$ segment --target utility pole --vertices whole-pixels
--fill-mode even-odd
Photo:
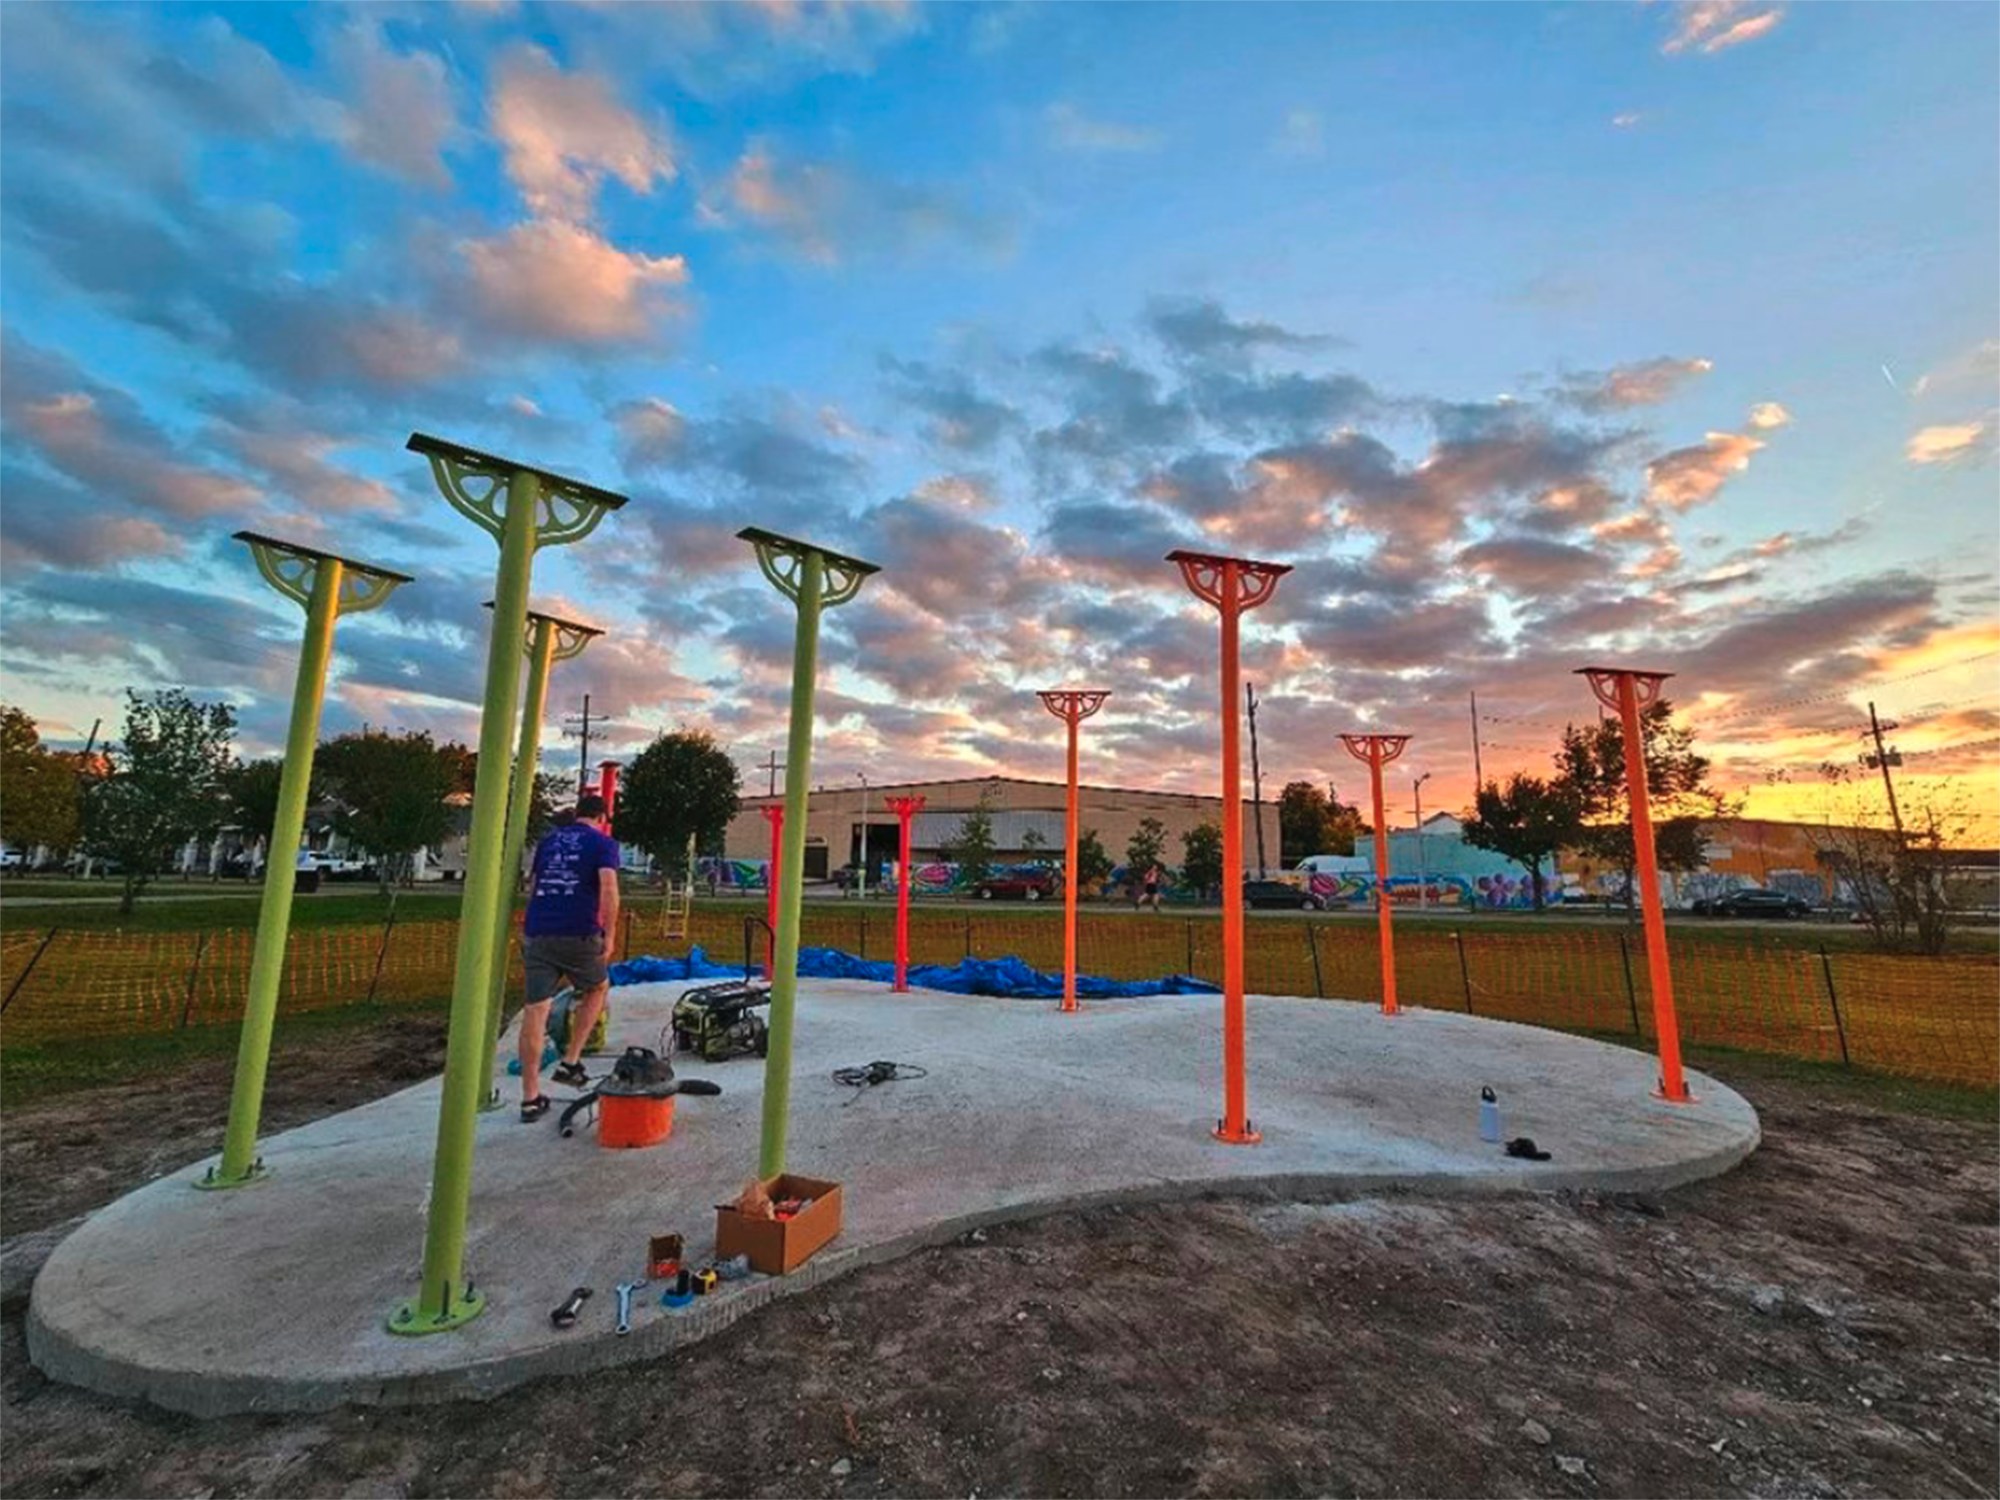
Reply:
[[[1253,684],[1246,682],[1245,687],[1250,738],[1253,781],[1253,812],[1255,823],[1259,880],[1267,878],[1265,836],[1262,822],[1261,779],[1257,727],[1257,701]]]
[[[580,715],[573,714],[565,715],[565,726],[562,731],[565,736],[576,738],[580,741],[579,771],[577,784],[579,797],[589,791],[589,749],[591,738],[591,696],[587,691],[583,696],[583,707]]]
[[[1475,798],[1480,788],[1484,786],[1483,771],[1481,765],[1481,749],[1476,694],[1476,690],[1469,694],[1472,737],[1472,747],[1475,765]]]
[[[1419,882],[1418,903],[1420,910],[1427,908],[1427,875],[1424,827],[1421,803],[1421,788],[1424,782],[1431,778],[1432,773],[1427,771],[1415,777],[1413,785],[1415,804],[1416,834]]]
[[[776,779],[779,772],[785,769],[784,764],[779,761],[774,749],[768,753],[765,768],[767,772],[767,796],[776,797]]]
[[[869,833],[867,809],[869,785],[866,771],[861,771],[859,775],[861,783],[860,839],[857,883],[859,898],[865,902],[867,895],[867,881],[869,862]]]
[[[1904,837],[1904,829],[1893,785],[1891,767],[1902,763],[1901,753],[1891,748],[1885,748],[1883,735],[1899,727],[1897,721],[1882,722],[1878,719],[1875,705],[1872,701],[1868,704],[1875,755],[1863,757],[1864,765],[1881,770],[1892,818],[1900,844]]]

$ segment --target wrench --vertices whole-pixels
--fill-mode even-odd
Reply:
[[[620,1283],[615,1288],[618,1301],[618,1318],[616,1329],[618,1335],[628,1335],[631,1331],[630,1318],[632,1294],[644,1286],[644,1282]]]

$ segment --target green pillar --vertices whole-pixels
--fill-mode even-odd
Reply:
[[[796,998],[802,887],[819,624],[822,610],[852,599],[866,576],[880,570],[872,565],[764,531],[749,528],[738,535],[754,544],[764,576],[795,604],[797,614],[786,776],[785,810],[779,855],[779,899],[762,1112],[760,1175],[767,1177],[784,1172],[793,1025]]]
[[[551,663],[577,655],[601,630],[531,611],[528,615],[527,644],[528,677],[510,790],[485,1026],[485,1054],[488,1077],[495,1062],[503,1014],[514,903],[525,846],[528,815],[532,802]],[[480,1106],[483,1112],[501,1107],[500,1089],[488,1087]]]
[[[389,1314],[389,1331],[415,1335],[446,1330],[477,1317],[485,1302],[462,1269],[477,1120],[492,1057],[484,1049],[507,818],[508,762],[533,559],[538,546],[580,539],[624,499],[539,470],[421,435],[413,435],[408,446],[427,455],[445,497],[500,541],[466,878],[455,959],[454,981],[419,1293]],[[567,505],[571,514],[544,516],[545,503],[552,513]]]
[[[250,545],[261,574],[281,593],[304,606],[306,620],[265,875],[222,1158],[195,1186],[210,1189],[234,1188],[260,1179],[266,1172],[256,1154],[261,1106],[285,956],[295,882],[296,853],[301,839],[336,617],[373,608],[409,577],[244,531],[236,536]]]

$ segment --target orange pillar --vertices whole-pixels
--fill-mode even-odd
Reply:
[[[761,810],[771,830],[771,852],[767,873],[767,950],[764,968],[767,983],[773,978],[775,931],[777,925],[779,898],[778,880],[783,823],[785,809],[782,803],[764,806]]]
[[[1617,704],[1622,724],[1636,867],[1640,883],[1648,965],[1661,1069],[1660,1090],[1662,1097],[1673,1102],[1692,1102],[1683,1072],[1649,802],[1647,773],[1636,674],[1626,671],[1617,673]]]
[[[1388,882],[1390,870],[1383,779],[1383,763],[1379,751],[1370,757],[1373,804],[1376,877],[1376,897],[1382,985],[1381,1010],[1384,1015],[1396,1015],[1399,1010],[1397,997],[1393,929],[1392,904]]]
[[[1079,836],[1079,723],[1099,710],[1110,694],[1103,690],[1042,690],[1037,693],[1046,708],[1067,724],[1067,796],[1066,811],[1064,993],[1060,1009],[1071,1014],[1079,1009],[1076,995],[1077,957],[1077,927],[1079,888],[1078,854]]]
[[[921,795],[886,798],[886,807],[900,819],[899,848],[894,992],[907,992],[909,914],[913,879],[911,870],[912,820],[915,813],[923,808],[925,800]]]

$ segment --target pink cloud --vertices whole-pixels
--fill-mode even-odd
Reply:
[[[508,331],[526,336],[580,344],[642,343],[653,337],[658,321],[679,306],[672,294],[689,280],[684,256],[655,257],[619,249],[585,228],[555,220],[525,221],[495,239],[467,241],[461,246],[481,313]]]
[[[1702,443],[1668,452],[1646,464],[1648,502],[1682,512],[1712,500],[1730,476],[1747,468],[1751,455],[1766,446],[1761,440],[1739,433],[1709,432]]]
[[[1675,54],[1694,48],[1705,54],[1713,54],[1766,35],[1783,17],[1783,8],[1775,7],[1747,15],[1745,0],[1682,0],[1676,11],[1678,24],[1674,33],[1662,46],[1664,53]]]
[[[505,155],[506,171],[533,214],[572,220],[587,219],[604,177],[612,176],[637,193],[649,193],[655,182],[671,181],[678,171],[668,147],[615,98],[608,80],[592,74],[563,72],[547,52],[529,45],[514,51],[502,65],[490,109],[492,130]]]
[[[1935,465],[1956,463],[1993,450],[1996,436],[1995,419],[1989,418],[1965,423],[1932,425],[1921,429],[1910,438],[1906,447],[1906,460],[1915,465]]]

